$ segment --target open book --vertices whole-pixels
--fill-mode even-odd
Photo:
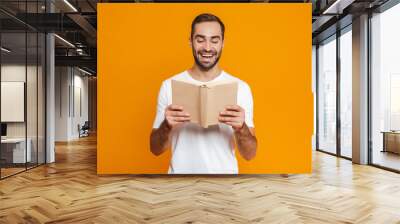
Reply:
[[[214,125],[219,123],[218,119],[219,113],[223,111],[227,105],[237,105],[237,95],[238,83],[234,81],[219,81],[204,85],[198,85],[182,81],[175,80],[171,80],[172,84],[172,104],[183,106],[184,110],[191,115],[191,122],[196,123],[205,128],[206,128],[210,125]]]

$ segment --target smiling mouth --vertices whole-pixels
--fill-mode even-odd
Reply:
[[[201,58],[207,59],[211,59],[212,58],[216,55],[212,53],[201,53],[199,54]]]

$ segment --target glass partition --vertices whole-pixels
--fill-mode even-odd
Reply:
[[[9,10],[14,10],[14,13],[9,13],[0,12],[0,45],[1,49],[0,66],[0,86],[1,100],[0,109],[1,133],[0,156],[0,177],[1,179],[39,165],[45,163],[45,61],[46,57],[45,46],[46,42],[44,33],[17,19],[13,15],[21,16],[24,13],[42,13],[45,1],[0,1],[0,7]]]
[[[26,116],[26,95],[27,87],[26,83],[27,73],[27,69],[26,62],[27,58],[26,45],[26,32],[16,32],[4,33],[1,34],[1,45],[2,49],[1,56],[1,107],[0,105],[1,117],[2,134],[0,147],[1,153],[1,172],[2,178],[26,170],[26,162],[31,162],[31,152],[26,140],[27,127]]]

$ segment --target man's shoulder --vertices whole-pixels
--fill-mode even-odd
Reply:
[[[169,82],[172,80],[182,80],[186,78],[187,74],[186,75],[187,71],[182,71],[184,72],[181,72],[177,74],[171,76],[163,81],[164,83]]]
[[[166,79],[162,81],[161,85],[161,89],[166,89],[166,90],[171,88],[171,80],[184,80],[186,75],[186,71],[184,71],[182,72],[169,77]]]
[[[224,70],[225,76],[228,80],[232,80],[238,82],[239,86],[241,86],[245,88],[249,88],[250,90],[250,87],[246,81],[242,80],[237,77],[233,76],[233,75],[228,73],[225,71]]]

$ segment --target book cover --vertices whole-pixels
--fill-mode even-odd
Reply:
[[[191,116],[191,122],[196,123],[205,128],[211,125],[218,124],[219,113],[224,110],[227,105],[237,105],[237,95],[238,83],[234,81],[226,81],[214,82],[201,85],[197,85],[195,84],[177,80],[171,80],[172,84],[172,104],[183,106],[184,110],[188,112]]]

